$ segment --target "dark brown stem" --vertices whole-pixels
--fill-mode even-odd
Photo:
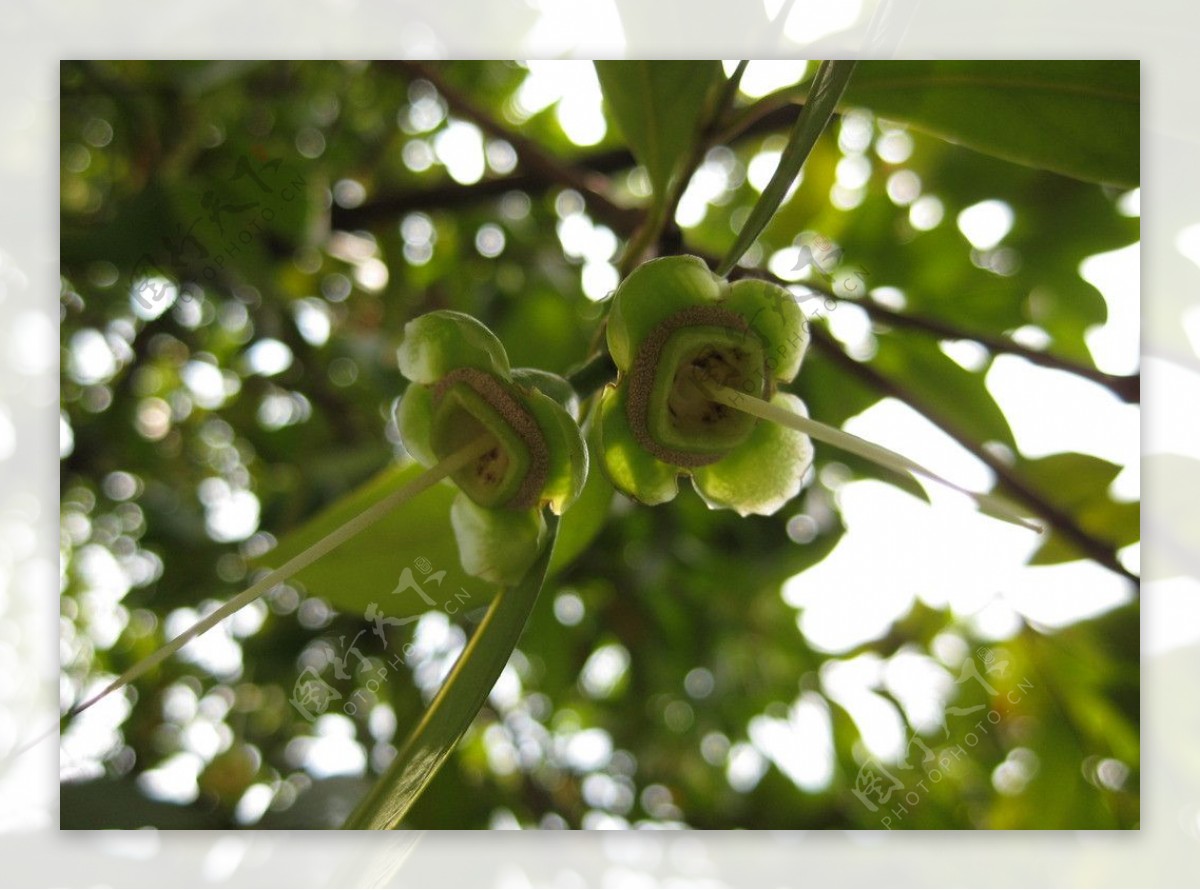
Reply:
[[[851,358],[829,334],[819,326],[811,325],[812,344],[834,365],[885,394],[899,399],[938,426],[983,463],[995,474],[1004,492],[1022,502],[1051,526],[1059,534],[1091,559],[1135,584],[1140,584],[1140,579],[1121,564],[1111,545],[1085,531],[1071,515],[1053,504],[1019,475],[1014,469],[960,429],[956,423],[935,406],[905,388],[873,367]]]

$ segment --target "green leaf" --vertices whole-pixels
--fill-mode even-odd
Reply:
[[[1025,462],[1021,469],[1023,477],[1039,489],[1047,492],[1056,505],[1068,509],[1076,509],[1099,497],[1104,497],[1106,491],[1121,470],[1120,466],[1093,455],[1072,452],[1055,454]]]
[[[909,124],[940,137],[1013,162],[1051,170],[1086,180],[1131,187],[1139,184],[1140,72],[1138,61],[987,60],[983,61],[878,61],[861,63],[842,104],[847,107],[863,106],[883,117]]]
[[[446,570],[446,579],[441,585],[422,585],[428,595],[441,605],[452,602],[461,589],[467,591],[473,603],[487,603],[495,593],[496,585],[468,576],[462,568],[449,513],[457,489],[449,484],[436,485],[295,575],[310,595],[321,597],[337,610],[362,614],[370,603],[386,603],[387,614],[401,619],[434,608],[415,595],[391,596],[403,569],[412,567],[417,559],[425,559],[435,571]],[[257,566],[283,564],[384,496],[422,473],[424,468],[411,462],[386,468],[363,485],[336,501],[302,526],[282,538],[277,547],[255,562]]]
[[[1136,502],[1114,502],[1106,500],[1096,500],[1079,511],[1075,516],[1082,529],[1095,537],[1111,543],[1116,550],[1136,542],[1140,539],[1140,504]],[[1089,558],[1086,554],[1057,534],[1053,534],[1028,561],[1032,565],[1045,565]]]
[[[387,613],[401,619],[453,603],[464,590],[473,604],[487,604],[496,593],[497,585],[465,574],[449,514],[458,489],[447,483],[431,488],[295,575],[309,595],[320,597],[342,612],[363,613],[370,603],[387,602]],[[418,476],[425,468],[412,462],[388,467],[283,537],[275,548],[252,563],[257,568],[281,565],[386,495]],[[579,499],[565,514],[551,574],[557,574],[578,557],[603,526],[614,489],[599,471],[590,472]],[[422,590],[439,604],[432,607],[415,595],[389,597],[405,567],[412,567],[419,558],[429,562],[434,571],[447,570],[442,585],[424,585]]]
[[[515,648],[543,585],[558,526],[558,518],[551,515],[548,521],[548,544],[523,581],[498,595],[420,722],[401,748],[394,761],[347,821],[345,828],[382,830],[396,827],[454,749],[479,711]]]
[[[1140,539],[1140,503],[1112,501],[1108,488],[1121,470],[1120,466],[1092,455],[1077,453],[1062,453],[1020,462],[1017,468],[1023,478],[1043,494],[1050,502],[1071,514],[1083,530],[1119,549]],[[1057,534],[1051,534],[1030,559],[1031,565],[1047,565],[1087,558],[1077,547]]]
[[[784,199],[788,190],[833,114],[848,84],[856,65],[855,61],[827,61],[822,63],[813,79],[805,106],[794,127],[787,146],[770,181],[739,231],[737,239],[717,270],[717,274],[724,276],[730,272],[770,221]]]
[[[658,61],[596,61],[595,66],[604,96],[621,131],[638,161],[645,167],[656,196],[661,197],[698,136],[710,90],[722,75],[721,64],[716,60]]]
[[[927,404],[936,405],[940,413],[957,427],[984,442],[994,441],[1016,448],[1011,428],[1004,414],[986,387],[983,373],[968,371],[945,354],[935,341],[908,336],[885,335],[878,338],[878,349],[870,364]]]

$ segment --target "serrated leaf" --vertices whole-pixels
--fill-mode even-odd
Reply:
[[[942,138],[1008,160],[1088,180],[1130,187],[1140,182],[1140,70],[1138,61],[983,60],[979,61],[888,61],[862,62],[843,103],[845,107],[865,107],[883,117],[910,124]]]
[[[659,61],[596,61],[595,66],[604,96],[623,135],[638,161],[645,167],[656,196],[664,194],[673,175],[698,136],[709,92],[722,75],[721,63],[711,60]]]

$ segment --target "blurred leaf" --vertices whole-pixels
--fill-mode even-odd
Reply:
[[[429,562],[435,571],[445,570],[449,574],[442,584],[421,586],[439,605],[452,604],[464,589],[475,606],[488,602],[495,593],[496,586],[466,575],[459,563],[458,552],[448,513],[457,490],[451,483],[441,483],[426,491],[294,576],[311,595],[323,598],[340,611],[362,614],[370,603],[386,603],[385,613],[398,619],[434,609],[415,596],[390,596],[402,571],[420,558]],[[264,567],[282,565],[392,491],[424,472],[424,467],[414,463],[389,466],[359,488],[347,494],[293,532],[282,538],[277,547],[256,562]]]
[[[862,62],[843,104],[866,107],[882,117],[912,124],[935,135],[1014,162],[1040,167],[1083,179],[1130,187],[1140,182],[1140,74],[1138,61],[888,61]]]
[[[1092,455],[1072,452],[1056,454],[1025,461],[1022,465],[1022,474],[1040,490],[1052,492],[1051,497],[1056,504],[1068,509],[1080,507],[1104,492],[1122,470],[1120,466]]]
[[[957,427],[981,442],[996,441],[1015,449],[1015,440],[1006,418],[986,387],[983,374],[966,370],[946,355],[931,338],[892,336],[879,336],[877,353],[870,363],[925,403],[933,405]]]
[[[1108,489],[1121,470],[1119,466],[1092,455],[1076,453],[1062,453],[1036,459],[1026,459],[1018,463],[1017,471],[1050,501],[1075,517],[1081,528],[1119,549],[1140,540],[1140,505],[1136,502],[1116,502],[1109,497]],[[1046,565],[1086,558],[1084,553],[1056,533],[1052,533],[1030,559],[1030,565]]]
[[[1081,529],[1113,545],[1115,550],[1137,542],[1140,538],[1141,511],[1138,502],[1113,502],[1106,499],[1097,499],[1077,509],[1076,516]],[[1029,560],[1030,565],[1046,565],[1088,558],[1086,554],[1057,534],[1053,533]]]
[[[788,389],[801,397],[813,419],[835,426],[841,426],[850,418],[860,413],[880,401],[884,397],[878,390],[849,375],[816,349],[809,349],[799,374]]]
[[[841,264],[819,283],[854,296],[883,285],[902,292],[906,310],[975,331],[1005,335],[1030,324],[1048,333],[1047,349],[1085,364],[1094,364],[1084,335],[1107,318],[1107,306],[1099,290],[1079,274],[1083,260],[1137,242],[1140,221],[1116,213],[1111,190],[1042,170],[1022,167],[912,131],[913,153],[893,165],[872,159],[863,202],[846,211],[828,201],[841,156],[835,137],[820,140],[805,165],[804,179],[761,236],[765,255],[822,236],[843,252]],[[973,205],[988,200],[1000,202],[1013,212],[1012,228],[993,250],[977,251],[955,224],[959,213]],[[920,200],[936,209],[936,221],[913,227],[911,204],[893,202],[888,186],[906,177],[919,189]],[[713,207],[703,222],[704,245],[721,244],[721,232],[732,224],[729,209]],[[732,207],[748,198],[740,192]],[[819,312],[836,317],[837,308]]]
[[[249,140],[240,136],[230,139],[215,157],[206,160],[211,166],[202,182],[208,187],[198,187],[195,169],[171,191],[175,226],[164,231],[160,253],[164,260],[174,255],[183,258],[196,275],[211,281],[213,275],[201,271],[207,267],[222,269],[248,261],[263,262],[281,245],[301,245],[306,242],[310,224],[308,195],[320,185],[311,163],[267,142]]]
[[[312,596],[319,596],[341,611],[362,614],[370,603],[380,603],[386,597],[387,615],[400,618],[434,609],[415,596],[389,597],[404,569],[423,557],[436,570],[448,570],[448,578],[439,585],[423,585],[422,589],[440,605],[453,604],[464,589],[475,607],[489,602],[497,590],[495,585],[467,575],[462,569],[448,512],[457,490],[449,483],[440,484],[425,492],[294,576]],[[262,567],[282,565],[392,491],[421,474],[425,468],[413,462],[388,467],[283,538],[275,548],[254,563]],[[564,514],[550,574],[557,574],[581,553],[603,525],[614,490],[600,472],[591,472],[578,501]]]
[[[525,294],[523,299],[513,304],[493,329],[505,345],[513,367],[529,366],[556,373],[560,373],[575,364],[587,348],[587,334],[581,324],[574,306],[558,291],[546,289]]]
[[[1117,793],[1097,781],[1096,765],[1104,758],[1116,758],[1136,770],[1139,758],[1139,603],[1135,601],[1098,617],[1045,636],[1029,630],[1004,645],[1020,660],[1022,675],[1031,687],[1020,705],[1032,709],[1034,736],[1030,741],[1038,759],[1038,768],[1024,794],[1039,826],[1049,828],[1072,826],[1115,828],[1136,817],[1136,779],[1132,776],[1124,791]],[[1028,820],[1023,813],[1013,817]]]
[[[344,825],[349,829],[387,829],[396,827],[457,745],[487,698],[514,650],[540,593],[546,574],[558,529],[558,519],[551,514],[548,519],[546,548],[522,581],[498,595],[444,682],[420,723],[400,748],[391,765]]]
[[[265,64],[262,60],[228,60],[204,61],[181,60],[178,66],[172,66],[166,70],[172,81],[187,93],[193,95],[199,95],[211,89],[245,77],[254,69]]]
[[[1028,636],[1030,651],[1037,657],[1039,669],[1044,670],[1064,692],[1063,700],[1090,747],[1105,746],[1089,753],[1109,754],[1134,764],[1138,759],[1140,714],[1139,677],[1140,653],[1140,600],[1134,600],[1095,618],[1080,622],[1053,634]]]
[[[604,96],[625,138],[637,159],[645,167],[656,196],[660,199],[697,138],[710,92],[721,77],[722,67],[719,61],[632,61],[596,61],[595,66]]]

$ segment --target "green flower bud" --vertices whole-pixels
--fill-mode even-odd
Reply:
[[[609,348],[620,373],[617,384],[605,388],[594,435],[606,472],[618,489],[647,504],[663,503],[676,496],[678,475],[691,475],[698,491],[712,507],[733,509],[743,514],[773,512],[798,492],[812,457],[811,445],[804,434],[776,427],[711,399],[703,386],[712,383],[803,410],[794,397],[777,394],[777,385],[795,378],[808,342],[802,314],[787,290],[764,281],[742,280],[731,285],[715,275],[696,257],[668,257],[646,263],[633,272],[615,293],[607,331]]]
[[[412,381],[396,409],[396,421],[404,445],[417,460],[430,466],[485,436],[493,440],[493,447],[449,477],[461,490],[451,515],[464,568],[470,573],[503,584],[515,583],[537,556],[544,541],[545,524],[539,512],[546,506],[561,514],[578,497],[587,476],[587,454],[578,426],[566,406],[578,403],[568,383],[554,375],[531,369],[511,370],[503,347],[491,331],[470,316],[450,311],[436,311],[409,322],[398,354],[401,371]]]

